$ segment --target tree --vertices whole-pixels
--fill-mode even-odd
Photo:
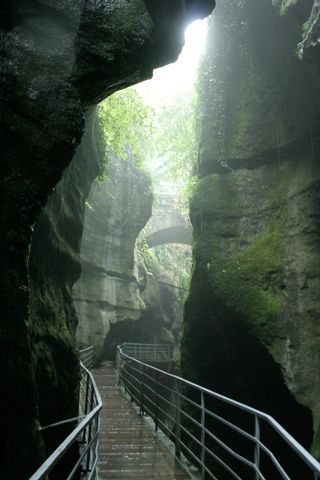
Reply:
[[[143,162],[145,146],[147,139],[151,134],[153,117],[153,110],[145,104],[143,100],[134,87],[132,87],[116,93],[109,97],[98,106],[98,115],[102,132],[102,140],[106,154],[103,170],[101,176],[103,180],[106,176],[107,167],[110,151],[124,159],[129,159],[132,157],[137,164],[141,166]]]
[[[155,117],[152,140],[149,146],[149,150],[148,155],[153,163],[158,163],[159,165],[155,174],[155,183],[159,183],[167,181],[174,183],[176,189],[188,197],[190,196],[190,191],[194,182],[193,176],[198,154],[199,134],[197,108],[197,98],[194,91],[190,94],[174,98],[171,103],[161,108]]]

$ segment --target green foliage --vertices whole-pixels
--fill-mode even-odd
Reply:
[[[197,113],[197,97],[194,90],[191,94],[174,98],[171,103],[161,108],[155,117],[153,134],[149,146],[149,151],[148,155],[154,165],[158,163],[154,181],[158,190],[162,182],[169,182],[186,197],[190,198],[191,192],[195,183],[194,171],[197,159],[199,138],[199,123]]]
[[[292,4],[293,3],[292,0],[282,0],[280,6],[280,15],[285,15]]]
[[[282,307],[283,296],[280,289],[282,274],[283,244],[282,232],[283,222],[279,220],[270,224],[266,232],[256,238],[251,238],[248,242],[248,246],[229,258],[220,265],[216,258],[212,272],[212,279],[216,294],[222,297],[229,307],[240,313],[243,318],[247,318],[250,325],[267,345],[273,337],[271,333],[275,334],[278,317]]]
[[[155,257],[156,257],[163,271],[169,272],[173,279],[173,283],[181,289],[180,294],[180,298],[183,302],[189,289],[191,275],[192,259],[191,250],[189,246],[174,244],[170,244],[168,245],[160,245],[153,248]]]
[[[156,279],[158,279],[160,274],[160,266],[154,252],[150,249],[146,243],[139,246],[138,252],[139,262],[139,280],[140,288],[144,289],[146,284],[148,272],[151,272]]]
[[[189,199],[195,182],[194,172],[197,158],[199,139],[199,118],[197,114],[197,96],[195,92],[175,98],[170,103],[156,111],[146,105],[144,101],[135,88],[132,87],[114,94],[99,105],[98,114],[102,131],[101,145],[106,154],[102,173],[99,179],[101,183],[107,178],[107,165],[111,152],[125,159],[133,158],[140,167],[148,162],[156,191],[160,189],[160,183],[171,183],[176,190],[180,190]]]
[[[133,159],[140,167],[143,161],[147,138],[151,135],[152,128],[153,112],[151,108],[147,107],[143,100],[134,87],[132,87],[116,93],[109,97],[98,106],[98,115],[102,131],[102,141],[104,145],[105,155],[105,160],[103,170],[99,181],[104,181],[107,175],[107,166],[109,157],[111,152],[124,159]]]
[[[303,58],[305,44],[312,30],[313,24],[314,24],[314,20],[312,16],[310,16],[308,20],[303,24],[302,29],[302,40],[297,46],[296,53],[300,60]]]
[[[194,196],[192,206],[192,214],[195,238],[194,249],[197,265],[201,268],[202,276],[208,279],[207,284],[218,300],[219,305],[243,320],[272,352],[278,347],[274,341],[276,335],[283,303],[284,231],[287,207],[287,196],[290,173],[287,169],[278,169],[276,174],[268,182],[270,188],[273,184],[270,197],[266,197],[263,209],[267,216],[263,227],[253,235],[241,227],[241,220],[247,209],[246,200],[239,195],[237,184],[238,174],[232,172],[224,175],[214,174],[201,179]],[[262,211],[257,206],[252,209],[254,215]]]
[[[191,275],[192,259],[191,248],[188,246],[176,244],[160,245],[150,249],[147,244],[139,246],[139,276],[140,286],[145,285],[145,275],[151,272],[155,279],[163,281],[169,285],[173,285],[179,288],[176,292],[178,303],[183,304],[189,291]]]

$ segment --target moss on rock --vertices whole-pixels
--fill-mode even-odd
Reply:
[[[189,300],[186,305],[182,352],[183,372],[195,380],[272,413],[309,448],[312,436],[311,411],[313,415],[314,431],[318,430],[320,416],[318,371],[320,358],[318,345],[319,329],[316,319],[319,313],[319,226],[317,221],[320,211],[314,200],[319,193],[318,147],[320,104],[318,66],[300,62],[294,53],[300,34],[296,14],[281,16],[271,2],[226,0],[216,8],[215,16],[209,21],[207,49],[201,69],[200,94],[202,112],[202,131],[199,160],[199,180],[192,199],[191,218],[194,228],[193,252],[195,263]],[[309,2],[294,2],[300,5],[300,15],[307,17]],[[286,411],[291,409],[301,428],[301,435]],[[268,394],[262,391],[268,384]],[[265,385],[261,385],[262,375]]]
[[[194,226],[194,254],[208,280],[211,289],[226,307],[230,309],[246,322],[253,334],[257,335],[268,348],[273,349],[273,339],[278,336],[278,321],[284,299],[282,290],[284,255],[284,232],[286,215],[287,193],[291,167],[284,166],[280,169],[276,168],[266,179],[265,192],[260,192],[259,175],[250,171],[246,173],[248,191],[250,186],[251,192],[244,191],[242,175],[237,172],[219,175],[213,174],[200,180],[194,195],[192,205],[192,219]],[[254,193],[255,203],[248,211],[247,204]],[[272,194],[268,194],[267,186],[273,186]],[[246,225],[256,223],[253,231]],[[247,177],[252,176],[251,186]]]

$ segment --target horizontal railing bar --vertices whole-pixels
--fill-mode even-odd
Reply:
[[[39,430],[39,431],[43,431],[50,428],[58,426],[67,424],[68,423],[73,423],[79,420],[82,420],[85,416],[83,415],[79,415],[81,416],[74,417],[53,423],[49,425],[42,427],[40,425]]]
[[[320,474],[320,465],[305,448],[301,445],[271,416],[261,411],[237,401],[189,381],[178,376],[164,371],[152,365],[149,365],[122,352],[120,345],[121,356],[133,361],[155,372],[158,372],[177,381],[181,382],[181,384],[186,385],[194,389],[218,400],[222,402],[230,405],[259,418],[265,421],[274,428],[275,431],[284,439],[294,452],[298,454],[308,467],[312,469],[315,473]]]
[[[213,452],[205,446],[205,450],[212,456],[230,473],[238,480],[242,479],[222,460]],[[227,446],[217,439],[217,443],[224,447],[228,452],[240,461],[245,461],[246,464],[252,468],[254,467],[254,464],[245,459],[235,452],[234,452]],[[183,429],[188,436],[188,437],[193,439],[199,446],[202,443],[195,437],[186,429],[182,426]],[[166,412],[158,405],[158,410],[164,413],[165,417],[175,423],[175,419],[170,415]],[[194,419],[181,409],[178,409],[183,413],[199,427],[201,428],[201,424]],[[145,411],[149,413],[152,418],[155,414],[145,405]],[[168,430],[168,427],[161,418],[157,420]],[[174,406],[174,405],[166,399],[160,395],[157,395],[171,405]],[[148,401],[154,405],[156,404],[146,395],[145,396]],[[197,457],[195,457],[201,466],[205,467],[200,461]],[[176,437],[175,433],[171,430],[171,436]],[[207,468],[205,468],[207,472],[211,474],[210,470]],[[206,433],[212,433],[205,429]],[[148,386],[145,383],[144,386]]]
[[[201,444],[201,442],[199,442],[201,446],[208,453],[214,458],[228,471],[238,480],[242,480],[223,460],[214,452],[204,445]],[[244,459],[237,458],[238,456],[239,458],[238,454],[231,454],[239,460],[239,461],[248,460],[241,457]],[[249,466],[253,466],[255,465],[250,463],[245,462]],[[201,466],[204,466],[204,464],[201,464]]]
[[[86,368],[81,361],[81,369],[85,372],[83,376],[81,376],[82,380],[86,382],[88,390],[91,396],[94,392],[95,398],[95,407],[83,418],[79,424],[44,462],[30,478],[29,480],[38,480],[43,479],[45,475],[49,473],[52,469],[59,461],[77,440],[80,434],[82,434],[99,415],[99,413],[102,407],[102,400],[94,379],[90,371]],[[89,445],[85,450],[88,452],[88,450],[94,442],[90,440]],[[88,347],[84,350],[92,349],[92,347]],[[98,437],[98,431],[94,434]],[[68,478],[72,478],[71,473]],[[78,469],[80,463],[77,466]]]
[[[209,469],[206,465],[201,463],[201,461],[180,438],[180,443],[183,447],[193,458],[199,466],[203,467],[206,471],[214,480],[219,480],[215,476]]]
[[[97,455],[92,466],[92,469],[89,475],[88,480],[92,480],[91,479],[96,472],[98,461],[98,455]],[[97,474],[95,478],[98,479],[98,478]]]
[[[259,476],[259,480],[266,480],[266,479],[259,469],[256,466],[256,465],[253,466],[254,472],[257,473],[255,474]]]
[[[94,350],[94,347],[93,346],[89,346],[87,347],[86,347],[80,350],[80,356],[82,356],[82,355],[87,353],[85,352],[92,351]]]
[[[232,429],[241,435],[245,436],[247,439],[253,442],[258,443],[257,439],[251,434],[237,426],[233,424],[227,420],[225,418],[218,415],[213,412],[206,409],[205,411],[207,415],[208,415],[219,421],[225,425]]]
[[[141,343],[129,342],[125,342],[120,346],[126,348],[129,346],[134,346],[138,348],[143,347],[152,348],[156,347],[157,348],[165,348],[169,349],[174,348],[174,345],[164,344],[157,343],[153,344],[149,343]],[[92,347],[88,347],[88,349],[90,348],[94,348]]]
[[[50,471],[56,464],[60,459],[69,449],[74,443],[79,435],[81,434],[90,423],[91,421],[97,414],[100,410],[102,408],[98,405],[95,409],[91,411],[88,415],[69,435],[60,445],[48,458],[30,478],[29,480],[36,480],[40,478],[44,475],[50,472]]]
[[[236,452],[235,452],[229,447],[221,441],[215,436],[205,427],[203,427],[206,434],[215,441],[227,451],[230,455],[234,456],[238,460],[244,463],[251,468],[254,469],[255,465],[247,459]],[[259,445],[271,459],[274,463],[279,472],[285,480],[290,480],[286,473],[281,466],[273,454],[262,442],[258,440],[253,437],[253,441]],[[198,428],[202,428],[201,424],[195,419],[185,412],[183,409],[178,409],[181,413],[195,424]],[[181,424],[181,427],[189,437],[193,439],[197,444],[202,446],[201,442],[186,429]],[[216,458],[216,455],[206,447],[204,447],[208,453]],[[169,415],[165,411],[158,407],[164,414],[174,421],[174,419]],[[264,478],[260,471],[257,471],[261,478]],[[240,429],[240,431],[245,432]]]
[[[188,430],[182,425],[180,425],[180,428],[184,430],[196,443],[207,451],[207,453],[210,453],[211,455],[215,455],[210,449],[201,443],[201,441],[188,432]],[[236,452],[230,453],[232,452],[231,448],[229,453],[239,460],[240,461],[244,463],[251,468],[252,468],[254,464],[245,458],[240,455],[235,453]]]
[[[253,468],[254,464],[235,452],[217,438],[212,438],[216,440],[219,445],[224,447],[229,453],[240,461],[246,463],[249,467]],[[238,480],[242,479],[226,464],[216,454],[206,447],[204,447],[207,452],[212,456]],[[200,441],[185,428],[181,426],[190,439],[191,438],[200,446],[202,445]],[[158,410],[164,413],[165,417],[175,423],[175,419],[170,415],[166,412],[158,405]],[[194,419],[181,409],[178,409],[183,413],[194,423],[201,428],[201,424]],[[149,413],[152,418],[155,414],[145,405],[145,411]],[[156,405],[149,397],[145,396],[151,404]],[[158,421],[168,428],[162,420],[158,418]],[[173,406],[175,405],[169,402],[164,398],[159,395],[158,396],[169,403]],[[205,429],[206,433],[211,434],[207,429]],[[171,431],[172,436],[176,437],[176,435]]]
[[[229,422],[224,419],[224,423],[229,423],[231,427],[232,427],[241,435],[245,436],[259,446],[270,458],[278,470],[285,480],[291,480],[287,474],[270,449],[259,440],[254,437],[245,431]],[[181,413],[185,416],[200,428],[201,428],[201,424],[196,420],[185,412],[184,410],[180,409]],[[216,437],[205,427],[203,427],[206,434],[210,436],[214,440],[220,444],[220,440]],[[223,419],[214,413],[214,417],[219,420]],[[202,409],[208,414],[213,413],[206,409]],[[225,445],[221,442],[221,446],[228,447]],[[233,455],[230,450],[229,452],[232,456]],[[252,467],[255,465],[251,462]]]
[[[94,442],[97,438],[99,434],[99,432],[96,432],[94,436],[86,446],[80,456],[80,457],[75,465],[73,469],[69,475],[66,480],[68,480],[72,479],[78,468],[81,464],[82,460],[84,459],[91,447]]]
[[[129,381],[131,380],[126,380],[129,384],[130,385],[131,385],[134,390],[138,392],[139,392],[139,389],[131,382]]]

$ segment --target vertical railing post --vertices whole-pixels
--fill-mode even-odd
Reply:
[[[205,404],[204,393],[202,389],[201,392],[201,468],[203,480],[205,477]]]
[[[99,441],[98,437],[100,429],[100,419],[99,412],[96,417],[95,430],[94,434],[96,435],[96,440],[95,438],[93,450],[94,454],[93,462],[96,464],[98,453],[98,443]],[[97,470],[95,467],[94,476],[93,478],[96,479],[97,477]]]
[[[84,413],[86,416],[88,412],[89,394],[89,384],[90,378],[87,372],[86,374],[86,385],[85,402],[85,406]]]
[[[145,365],[143,365],[143,366],[140,383],[140,415],[143,416],[144,412],[144,389],[145,371]]]
[[[93,349],[91,346],[88,352],[88,367],[86,367],[90,370],[92,369],[93,361]]]
[[[180,458],[181,454],[181,397],[180,392],[181,394],[181,387],[180,382],[177,378],[176,383],[176,402],[175,400],[176,408],[176,413],[175,418],[176,422],[176,426],[175,431],[176,429],[175,446],[175,453],[177,458]]]
[[[84,410],[83,414],[86,415],[88,414],[89,393],[89,384],[90,378],[87,372],[85,373],[86,377],[85,396]],[[84,429],[82,437],[82,442],[85,443],[86,441],[86,429]]]
[[[256,442],[255,445],[254,459],[254,463],[256,468],[256,474],[255,476],[256,480],[260,479],[259,469],[260,471],[260,446],[258,442],[260,441],[260,424],[259,419],[256,414],[255,416],[255,424],[254,429],[255,433],[254,434]]]
[[[92,446],[90,447],[89,448],[87,454],[86,471],[90,471],[91,469],[90,461],[91,459],[91,450]],[[90,411],[94,410],[93,409],[94,399],[94,390],[92,385],[91,389],[90,402]],[[91,441],[92,437],[92,423],[91,421],[88,427],[88,445]]]
[[[156,373],[155,388],[155,431],[159,430],[158,429],[158,413],[159,415],[158,408],[159,390],[159,372],[157,369]]]
[[[117,347],[116,362],[117,378],[117,384],[119,387],[121,383],[120,374],[120,351],[119,347]]]

